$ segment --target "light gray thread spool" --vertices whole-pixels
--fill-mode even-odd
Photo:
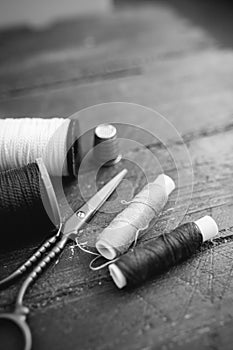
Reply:
[[[146,185],[141,192],[135,196],[126,209],[116,216],[107,228],[105,228],[99,236],[96,244],[96,248],[101,255],[110,260],[113,259],[127,251],[132,243],[136,240],[139,234],[147,228],[152,220],[157,217],[167,202],[169,194],[174,190],[175,185],[172,179],[166,175],[162,174],[157,177],[155,181]]]
[[[116,127],[110,124],[100,124],[95,128],[94,135],[94,147],[93,154],[95,161],[101,164],[103,164],[103,166],[111,166],[119,162],[120,161],[122,156],[119,153],[119,144],[117,136],[117,131]]]

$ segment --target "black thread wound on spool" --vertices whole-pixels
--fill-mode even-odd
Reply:
[[[161,235],[152,242],[148,243],[142,247],[138,247],[130,251],[118,259],[115,264],[121,271],[126,279],[128,285],[137,285],[149,279],[166,271],[170,268],[192,256],[200,247],[202,245],[203,239],[200,229],[194,222],[187,223],[180,226],[170,233]]]
[[[51,221],[44,207],[42,199],[45,194],[41,182],[40,172],[36,163],[33,163],[18,169],[7,170],[0,172],[0,209],[1,239],[8,244],[18,242],[20,245],[20,241],[30,237],[30,241],[35,240],[35,236],[43,235],[43,237],[54,228],[54,224]]]

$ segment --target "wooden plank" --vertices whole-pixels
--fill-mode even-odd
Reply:
[[[0,37],[0,45],[4,48],[0,54],[0,95],[5,96],[12,96],[51,86],[57,87],[69,84],[82,84],[87,81],[102,80],[115,75],[116,78],[126,72],[132,75],[137,74],[133,67],[146,67],[154,62],[167,60],[177,56],[184,56],[193,52],[205,50],[213,45],[213,40],[204,32],[187,23],[175,13],[163,6],[156,6],[156,8],[150,7],[140,11],[127,11],[115,13],[110,16],[99,16],[56,24],[49,28],[39,31],[25,30],[21,32],[3,33]]]
[[[220,83],[226,81],[224,75],[217,85],[217,75],[215,84],[212,78],[206,77],[206,81],[203,77],[203,87],[199,78],[195,78],[195,74],[189,79],[181,79],[181,77],[169,81],[161,87],[161,79],[157,82],[156,78],[152,78],[148,76],[135,78],[126,78],[122,81],[111,81],[85,85],[81,87],[72,87],[50,92],[38,93],[34,95],[11,99],[0,102],[0,115],[5,117],[32,116],[46,117],[59,115],[60,116],[68,116],[84,108],[97,104],[116,101],[140,104],[156,110],[166,117],[169,121],[173,123],[180,133],[185,133],[207,128],[211,125],[214,127],[231,121],[231,116],[233,104],[230,83],[228,87],[224,87],[225,83]],[[141,125],[142,121],[140,108],[132,107],[131,115],[127,114],[126,119],[124,114],[116,115],[120,122],[127,121]],[[81,116],[86,113],[81,113],[80,117],[87,127],[96,118],[96,123],[100,122],[100,116],[94,115],[85,115],[85,119]],[[113,122],[115,115],[109,114],[109,122]],[[126,106],[128,113],[131,109]],[[201,89],[202,95],[198,94]],[[149,124],[152,119],[149,117]],[[151,127],[150,123],[147,127]]]
[[[231,280],[232,264],[232,241],[220,243],[206,247],[192,259],[158,278],[133,291],[118,291],[111,281],[106,270],[96,273],[89,271],[88,266],[90,257],[69,246],[58,264],[47,271],[27,294],[26,303],[33,309],[30,318],[36,349],[48,347],[60,349],[71,349],[78,345],[85,349],[114,349],[118,347],[125,349],[136,349],[167,346],[179,348],[203,343],[205,349],[211,349],[213,332],[217,332],[225,347],[230,349],[228,341],[230,337],[228,330],[231,324],[232,284]],[[209,212],[218,219],[232,204],[232,156],[230,151],[233,145],[232,130],[190,140],[188,146],[192,157],[195,175],[194,191],[187,219],[195,219]],[[166,209],[155,227],[143,239],[152,239],[168,220],[170,227],[174,227],[188,197],[188,176],[187,181],[181,187],[181,198],[180,205],[173,205],[178,192],[173,194]],[[153,145],[150,149],[159,158],[165,172],[177,179],[174,164],[165,150]],[[139,150],[132,155],[136,161],[142,157],[145,167],[154,177],[158,170],[151,167],[151,156],[144,150]],[[1,292],[1,308],[9,308],[16,292],[17,285],[6,292]],[[134,189],[142,186],[141,176],[136,172],[134,166],[128,164],[129,172],[128,180],[132,181]],[[93,227],[107,225],[111,218],[108,214],[101,213],[96,215]],[[1,257],[1,266],[8,265],[4,270],[10,271],[16,263],[12,258],[15,252]],[[221,328],[226,322],[228,325],[225,330],[228,337],[223,339]],[[95,235],[99,232],[90,227],[86,229],[89,235]],[[181,152],[181,145],[173,145],[173,152]],[[181,159],[183,172],[187,171],[184,161]],[[102,176],[111,176],[108,172]],[[76,200],[70,197],[71,202]],[[222,228],[226,223],[222,222]]]
[[[29,47],[33,46],[33,50],[23,56],[18,64],[13,58],[12,63],[3,60],[7,66],[3,65],[0,82],[10,85],[0,97],[0,116],[41,116],[45,117],[54,115],[67,116],[81,109],[99,103],[121,101],[137,103],[157,110],[173,123],[180,133],[185,133],[200,130],[210,125],[217,126],[231,121],[232,103],[232,53],[215,47],[212,39],[202,31],[183,21],[178,15],[163,7],[142,11],[122,12],[106,18],[98,17],[86,21],[60,24],[41,33],[19,33],[19,43],[23,42]],[[83,39],[96,33],[99,39],[98,44],[92,48],[87,48],[83,51]],[[135,109],[126,120],[142,124],[141,112]],[[64,38],[68,39],[70,34],[78,31],[77,48],[74,33],[68,43],[57,38],[64,30]],[[7,51],[12,56],[11,48],[15,46],[2,37]],[[92,123],[94,117],[80,118],[85,124]],[[116,33],[116,28],[120,23],[126,32],[124,37],[122,31]],[[13,33],[12,42],[15,42],[18,37]],[[60,63],[65,65],[69,73],[61,67]],[[151,129],[151,118],[146,125]],[[122,120],[126,119],[122,114],[117,116]],[[112,46],[117,47],[116,52],[112,52]],[[110,123],[115,117],[110,114]],[[78,56],[77,52],[79,45],[81,51]],[[97,124],[100,117],[95,116]],[[15,50],[22,50],[20,46]],[[48,42],[52,43],[51,49]],[[38,34],[40,39],[36,41]],[[61,71],[64,76],[60,77]]]

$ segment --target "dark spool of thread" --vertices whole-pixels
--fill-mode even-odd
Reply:
[[[30,237],[30,241],[36,241],[36,238],[44,237],[55,228],[59,220],[59,210],[55,199],[55,204],[50,203],[49,192],[55,195],[48,175],[41,158],[38,161],[18,169],[7,170],[0,172],[0,212],[1,234],[1,240],[6,246],[10,245],[14,246],[19,245],[23,241],[24,244]]]
[[[162,234],[152,242],[147,243],[142,247],[138,247],[130,251],[126,254],[120,257],[115,263],[115,264],[120,270],[124,276],[128,285],[134,286],[140,284],[145,281],[166,271],[170,268],[192,256],[201,246],[203,242],[203,237],[199,228],[194,222],[181,225],[169,234]]]

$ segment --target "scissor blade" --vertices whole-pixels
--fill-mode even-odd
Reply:
[[[89,215],[93,215],[104,203],[113,192],[120,183],[124,177],[127,173],[127,169],[124,169],[118,174],[113,178],[105,185],[89,200],[87,202],[80,210],[83,210],[87,205],[89,210]]]
[[[113,178],[105,185],[91,198],[80,208],[65,222],[63,230],[63,234],[71,235],[70,237],[74,239],[76,238],[71,236],[76,235],[78,230],[87,222],[104,203],[113,192],[120,183],[124,177],[127,173],[127,169],[124,169],[118,174]]]

